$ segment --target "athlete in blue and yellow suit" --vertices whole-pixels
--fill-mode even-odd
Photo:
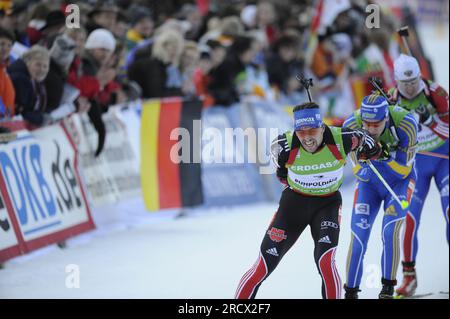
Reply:
[[[400,256],[400,230],[407,212],[393,197],[368,165],[364,158],[355,153],[352,157],[354,165],[354,172],[358,180],[356,185],[351,223],[351,242],[347,260],[347,281],[344,287],[346,291],[345,297],[352,300],[357,298],[363,272],[363,261],[372,226],[383,201],[384,213],[382,227],[383,252],[381,262],[383,287],[379,295],[380,298],[392,298],[396,281],[396,277]],[[390,106],[385,98],[379,95],[369,95],[363,99],[361,107],[344,122],[344,126],[353,129],[362,128],[367,130],[371,136],[383,145],[384,150],[384,157],[372,162],[396,194],[400,200],[410,201],[414,189],[416,175],[414,167],[415,151],[417,140],[417,123],[414,117],[404,109],[396,106]]]

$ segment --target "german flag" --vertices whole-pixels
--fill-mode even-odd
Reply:
[[[200,155],[193,152],[201,152],[201,141],[199,137],[194,136],[194,120],[201,120],[202,102],[197,100],[184,101],[180,98],[166,98],[158,100],[149,100],[143,103],[141,121],[141,178],[143,195],[146,208],[150,211],[157,211],[161,209],[171,208],[192,207],[203,203],[203,196],[201,178],[201,163],[195,163],[194,159],[199,159]],[[189,141],[185,141],[187,134],[181,135],[182,131],[189,132]],[[183,157],[189,157],[189,162],[182,162]],[[183,152],[188,152],[189,156],[183,156]],[[184,143],[180,143],[181,137]],[[182,149],[189,146],[189,149]]]

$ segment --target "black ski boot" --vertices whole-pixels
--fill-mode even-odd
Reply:
[[[397,283],[397,281],[395,280],[390,280],[382,278],[382,286],[383,284],[381,291],[379,295],[379,299],[393,299],[394,297],[394,288]]]
[[[359,287],[349,288],[345,283],[344,285],[345,293],[344,298],[347,299],[358,299],[358,292],[360,292]]]

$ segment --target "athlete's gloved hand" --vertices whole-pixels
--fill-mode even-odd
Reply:
[[[367,131],[363,130],[359,130],[359,131],[362,135],[362,140],[360,146],[357,151],[356,153],[357,157],[357,159],[362,161],[369,160],[373,160],[377,159],[381,156],[382,152],[382,147],[380,143],[375,141],[368,133]]]
[[[280,168],[280,163],[282,164],[287,162],[289,157],[290,147],[285,134],[281,134],[283,135],[280,135],[272,142],[271,147],[271,158],[274,164],[279,168]]]
[[[383,151],[381,144],[379,142],[375,142],[375,144],[373,147],[366,145],[368,144],[365,145],[357,151],[357,157],[359,161],[375,160],[380,159],[381,155],[382,155]]]
[[[416,113],[418,118],[416,118],[419,123],[425,125],[425,126],[429,126],[433,123],[433,119],[427,106],[424,106],[422,105],[415,109],[415,113]]]
[[[389,147],[387,144],[381,141],[379,143],[381,146],[381,153],[378,159],[379,160],[387,160],[391,158],[390,156]]]
[[[272,141],[271,148],[271,159],[277,168],[276,173],[279,180],[283,185],[288,186],[287,177],[287,169],[285,166],[288,160],[290,151],[290,147],[285,134],[282,134]]]

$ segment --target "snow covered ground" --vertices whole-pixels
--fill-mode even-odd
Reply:
[[[10,261],[0,273],[0,298],[232,298],[241,276],[253,263],[257,256],[260,242],[277,206],[264,204],[197,211],[184,218],[174,219],[175,212],[166,212],[159,215],[145,215],[141,201],[137,200],[95,211],[100,226],[98,230],[70,240],[67,249],[63,250],[53,246]],[[426,204],[419,233],[421,246],[418,257],[419,293],[448,291],[449,281],[449,260],[448,247],[445,237],[445,224],[438,200],[438,190],[433,186]],[[320,298],[320,279],[313,261],[313,242],[307,228],[295,245],[260,289],[258,298]],[[377,218],[366,256],[361,298],[376,298],[380,288],[381,230],[381,218]],[[352,188],[344,188],[344,213],[339,247],[337,253],[337,266],[344,280],[345,263],[350,237],[350,209],[352,202]],[[66,281],[71,278],[73,264],[79,267],[79,288],[66,288]],[[125,215],[132,217],[125,225],[110,221],[122,219]],[[110,216],[108,224],[102,219]]]
[[[94,217],[99,229],[69,240],[67,250],[51,246],[7,262],[4,269],[0,270],[0,298],[232,298],[242,274],[250,268],[256,259],[261,240],[276,208],[277,204],[263,204],[193,211],[183,218],[175,218],[176,211],[168,211],[155,214],[145,213],[142,200],[136,199],[120,204],[94,209]],[[420,245],[417,264],[419,286],[417,293],[434,293],[431,298],[448,298],[448,294],[438,294],[449,291],[449,249],[445,237],[445,221],[440,205],[438,190],[433,183],[424,208],[419,235]],[[258,298],[320,298],[320,278],[313,261],[313,242],[308,227],[273,273],[263,284],[259,291]],[[365,260],[365,268],[361,288],[361,298],[377,298],[380,289],[381,231],[381,211],[373,228]],[[438,70],[438,81],[448,90],[448,25],[442,36],[432,27],[422,29],[423,39],[437,39],[424,44]],[[345,186],[342,190],[344,203],[340,242],[336,257],[338,269],[344,283],[346,257],[350,239],[350,222],[353,188]],[[79,282],[73,280],[78,272]],[[400,269],[398,279],[402,280]]]

